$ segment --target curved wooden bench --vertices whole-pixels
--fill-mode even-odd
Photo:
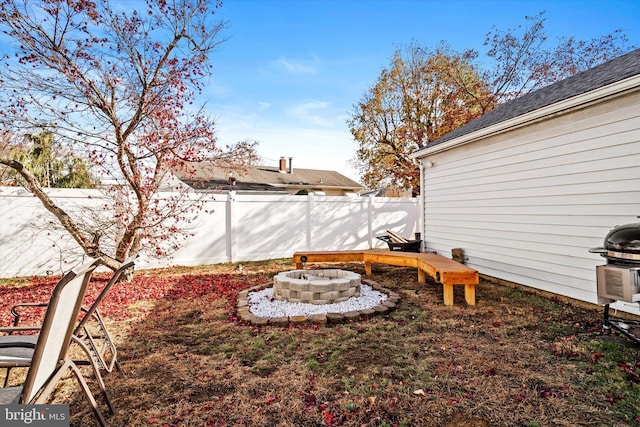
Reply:
[[[304,256],[304,262],[364,262],[366,275],[371,275],[371,263],[378,263],[399,266],[415,267],[418,271],[418,280],[421,284],[426,282],[426,274],[443,285],[444,305],[454,305],[453,286],[458,285],[465,285],[465,299],[468,305],[475,305],[475,287],[479,282],[479,275],[477,271],[465,265],[437,254],[373,250],[349,250],[347,251],[301,251],[294,253],[293,258],[297,268],[301,270]]]

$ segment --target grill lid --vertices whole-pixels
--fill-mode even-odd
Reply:
[[[639,223],[635,223],[619,226],[611,230],[604,239],[604,247],[609,251],[629,253],[640,254],[640,221]]]
[[[632,262],[640,262],[640,223],[631,223],[613,228],[605,237],[603,247],[592,248],[588,252],[597,253],[609,259],[617,259]]]

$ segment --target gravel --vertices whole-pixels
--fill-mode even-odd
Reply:
[[[361,284],[360,296],[356,297],[352,297],[345,301],[336,303],[326,304],[292,303],[273,299],[273,287],[249,293],[247,299],[250,312],[259,317],[278,317],[295,316],[332,313],[342,313],[361,310],[374,307],[387,300],[388,296],[384,293],[374,290],[369,285]]]

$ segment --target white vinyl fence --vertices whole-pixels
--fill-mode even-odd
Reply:
[[[190,235],[170,258],[157,259],[142,256],[139,264],[141,269],[172,266],[193,266],[226,262],[249,261],[291,257],[297,250],[348,250],[387,247],[384,243],[375,238],[391,229],[409,238],[419,229],[419,206],[416,198],[396,198],[332,196],[251,195],[220,194],[207,201],[189,226]],[[39,200],[21,187],[0,187],[0,277],[57,274],[70,268],[80,260],[82,254],[77,245],[59,226],[56,218],[44,208]],[[48,191],[49,196],[62,207],[72,212],[88,208],[97,211],[106,202],[99,191],[53,189]]]

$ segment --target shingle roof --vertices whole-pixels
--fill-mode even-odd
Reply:
[[[533,111],[631,77],[640,73],[640,48],[629,53],[585,71],[508,102],[443,136],[418,152],[434,146],[525,114]]]
[[[362,189],[362,185],[335,171],[293,168],[292,173],[280,172],[279,167],[261,166],[251,167],[243,171],[237,171],[232,174],[236,179],[235,186],[229,186],[229,170],[207,163],[190,163],[185,167],[172,169],[178,179],[197,189],[203,189],[265,191],[286,191],[286,187],[301,187],[319,190],[325,188],[342,189],[352,191],[358,191]]]

